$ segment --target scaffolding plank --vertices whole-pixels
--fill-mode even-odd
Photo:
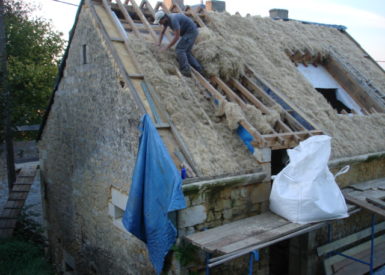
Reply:
[[[363,191],[383,187],[385,187],[385,178],[379,178],[381,179],[377,179],[368,181],[361,183],[355,184],[348,186],[356,190]]]
[[[290,223],[286,220],[269,212],[267,212],[262,214],[244,219],[207,230],[184,237],[195,245],[207,251],[212,252],[216,251],[222,247],[222,246],[230,244],[231,242],[240,240],[245,237],[267,231],[277,226],[281,226]]]
[[[385,217],[385,210],[364,201],[356,198],[350,195],[351,194],[344,193],[345,198],[347,202],[354,204],[369,211],[377,214],[383,217]]]
[[[384,201],[380,199],[368,197],[367,196],[366,200],[371,203],[383,209],[385,209],[385,201]]]
[[[317,250],[318,256],[322,256],[332,251],[339,249],[343,247],[354,243],[371,235],[371,227],[370,227],[350,235],[338,240],[328,243],[317,248]],[[376,225],[375,226],[375,233],[379,232],[385,229],[385,222],[383,222]]]

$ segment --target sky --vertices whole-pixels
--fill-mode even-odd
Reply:
[[[384,61],[378,63],[385,69],[385,1],[383,0],[226,0],[226,10],[232,14],[238,11],[243,16],[248,13],[252,15],[259,15],[265,17],[269,15],[269,10],[275,8],[285,9],[289,10],[289,18],[294,19],[321,23],[342,25],[347,27],[347,32],[377,61]],[[37,15],[51,20],[55,28],[59,31],[63,32],[64,38],[68,39],[68,34],[73,25],[77,7],[57,2],[61,1],[77,5],[81,1],[77,0],[28,0],[41,8]],[[185,4],[195,4],[200,3],[200,0],[185,0]],[[148,1],[154,6],[157,0]],[[136,0],[138,4],[141,0]]]

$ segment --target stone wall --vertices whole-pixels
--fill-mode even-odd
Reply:
[[[346,187],[350,185],[375,179],[385,177],[385,152],[381,153],[375,153],[356,157],[336,160],[330,162],[331,172],[335,174],[343,167],[346,165],[350,165],[350,170],[345,174],[338,177],[337,180],[338,185],[342,188]]]
[[[65,260],[67,265],[73,265],[80,274],[94,272],[100,274],[135,274],[152,272],[152,267],[148,259],[146,248],[142,242],[116,227],[108,214],[108,204],[111,198],[111,187],[127,193],[131,184],[132,172],[138,147],[139,135],[137,128],[140,120],[139,111],[128,88],[122,87],[119,81],[121,74],[101,36],[102,34],[94,21],[88,8],[83,6],[70,48],[66,65],[40,144],[39,142],[45,210],[45,217],[48,223],[49,238],[53,258],[60,267]],[[83,51],[85,47],[88,62],[84,65]]]

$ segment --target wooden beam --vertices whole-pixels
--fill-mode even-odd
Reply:
[[[193,68],[192,69],[193,77],[201,83],[220,104],[222,101],[227,102],[227,101],[224,96],[213,87],[206,79]],[[264,139],[260,133],[246,120],[243,120],[238,123],[247,130],[253,137],[256,141],[256,144],[262,148],[266,147],[266,143]]]
[[[230,81],[230,85],[231,84],[239,91],[256,107],[266,114],[270,113],[270,110],[260,101],[248,90],[237,80],[234,78],[233,77]]]
[[[151,2],[150,4],[147,0],[143,0],[146,2],[146,5],[148,8],[153,17],[155,18],[155,11],[152,7]],[[173,37],[173,34],[169,27],[165,33],[166,36],[169,41],[171,41]],[[163,27],[162,28],[159,24],[159,27],[157,26],[152,25],[152,28],[154,28],[158,30],[158,31],[162,31]],[[165,12],[167,13],[166,10]]]
[[[108,4],[106,0],[102,0],[103,2],[104,9],[105,9],[108,15],[122,37],[124,41],[125,47],[133,63],[135,68],[139,73],[139,74],[143,74],[139,65],[135,57],[135,55],[132,49],[130,48],[128,40],[127,34],[123,29],[120,22],[119,23],[118,19],[113,13],[110,6]],[[120,23],[120,27],[119,25]]]
[[[144,15],[143,13],[137,4],[135,0],[129,0],[125,2],[127,2],[130,1],[135,11],[141,20],[141,21],[147,28],[150,33],[150,34],[154,40],[155,44],[156,43],[158,42],[158,38],[154,31],[150,25],[147,19]]]
[[[193,68],[191,68],[193,77],[205,87],[211,95],[213,97],[218,101],[218,105],[219,104],[224,100],[226,100],[223,95],[214,88],[202,75]]]
[[[231,84],[247,98],[256,108],[260,109],[263,113],[268,114],[270,114],[271,113],[269,109],[264,105],[249,91],[237,80],[234,78],[233,77],[230,81],[230,85]],[[277,139],[279,143],[284,144],[287,142],[282,138],[278,136],[277,135]],[[274,128],[274,126],[271,126],[272,130],[274,134],[278,134],[277,133]]]
[[[220,87],[225,94],[229,97],[231,101],[236,102],[240,107],[244,109],[246,106],[246,105],[239,96],[234,93],[231,89],[231,88],[226,85],[220,78],[216,76],[212,76],[211,79],[214,82]]]
[[[373,97],[376,95],[370,96],[371,92],[370,90],[365,90],[358,81],[352,74],[345,69],[341,61],[335,56],[330,56],[327,61],[324,65],[325,68],[337,81],[360,106],[363,109],[369,110],[372,108],[380,112],[385,112],[385,104],[379,100],[377,100]]]
[[[201,27],[206,27],[206,25],[202,20],[195,12],[192,8],[189,8],[188,13],[186,9],[185,15],[186,14],[190,13],[193,18],[197,24]]]
[[[279,103],[276,102],[270,97],[252,81],[249,77],[245,76],[243,76],[244,79],[249,87],[260,96],[270,103],[271,107],[272,106]],[[302,131],[307,129],[297,121],[287,110],[283,109],[283,113],[286,119],[291,123],[290,126],[291,126],[296,130],[300,130]]]
[[[279,91],[271,89],[271,86],[269,89],[287,105],[296,113],[305,120],[305,122],[309,124],[312,128],[316,129],[319,128],[316,124],[304,115],[302,111],[298,109],[293,110],[295,109],[289,104],[288,105],[289,100],[287,100],[285,95],[281,94]],[[265,84],[268,83],[251,68],[248,66],[246,66],[246,69],[254,75],[254,77],[264,84],[265,86],[269,86]],[[303,126],[305,125],[300,124],[306,131],[307,129]],[[295,121],[298,121],[293,117],[291,118]]]
[[[118,4],[119,8],[123,15],[125,19],[128,23],[133,31],[135,35],[135,36],[139,37],[140,35],[139,31],[138,30],[135,25],[134,21],[133,20],[120,0],[116,0],[117,4]]]

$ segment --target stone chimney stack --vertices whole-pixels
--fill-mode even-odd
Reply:
[[[226,5],[225,1],[211,0],[207,0],[206,3],[206,9],[210,11],[213,11],[222,12],[226,11]]]
[[[172,8],[171,7],[174,3],[179,5],[182,10],[184,10],[185,6],[184,5],[184,0],[163,0],[163,2],[168,9]]]
[[[272,9],[268,12],[270,13],[270,18],[274,19],[278,19],[287,20],[288,18],[288,10],[284,9]]]

